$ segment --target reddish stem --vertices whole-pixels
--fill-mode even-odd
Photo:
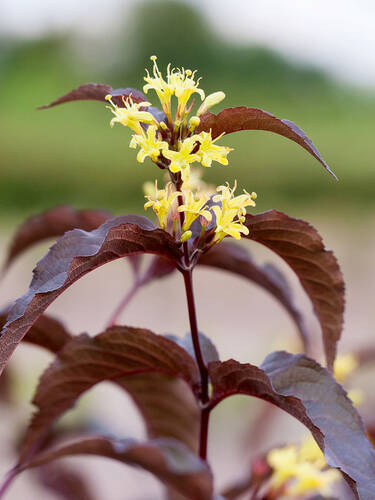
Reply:
[[[199,454],[200,458],[206,461],[207,457],[208,430],[210,411],[208,408],[204,408],[201,410],[200,425],[200,433]]]
[[[200,398],[202,403],[204,404],[208,402],[208,372],[201,350],[198,331],[196,313],[192,280],[192,270],[187,270],[182,273],[184,278],[185,288],[187,300],[191,334],[195,354],[200,374],[201,382],[201,391]]]
[[[139,284],[137,280],[126,294],[114,311],[110,317],[106,325],[106,328],[109,328],[115,325],[118,321],[118,319],[121,314],[130,302],[136,293],[139,287]]]
[[[7,475],[6,478],[0,488],[0,498],[2,498],[5,493],[8,489],[9,487],[12,483],[14,479],[17,475],[19,471],[18,472],[17,468],[13,468]]]

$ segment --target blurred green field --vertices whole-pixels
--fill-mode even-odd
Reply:
[[[197,13],[186,6],[178,5],[185,12],[177,12],[170,8],[172,2],[152,2],[148,8],[140,6],[131,30],[124,30],[124,36],[113,53],[99,54],[106,62],[84,64],[76,55],[69,36],[25,43],[3,40],[0,53],[0,166],[1,183],[0,201],[2,218],[12,214],[17,218],[64,202],[79,207],[105,207],[119,213],[131,210],[141,212],[143,199],[141,187],[144,182],[161,176],[161,172],[147,159],[142,166],[135,161],[136,152],[128,148],[130,134],[123,126],[109,127],[110,113],[103,104],[95,102],[72,103],[44,111],[35,111],[37,107],[89,80],[116,86],[143,86],[144,66],[151,66],[147,56],[157,53],[163,66],[169,59],[173,64],[195,66],[203,77],[201,85],[206,91],[224,90],[227,96],[224,106],[245,105],[259,107],[297,123],[311,138],[340,180],[336,183],[307,152],[287,139],[265,132],[242,132],[227,137],[219,143],[233,147],[228,168],[218,165],[205,171],[205,179],[216,184],[237,179],[240,187],[258,192],[258,210],[276,208],[296,212],[316,210],[322,213],[331,211],[373,210],[375,180],[373,136],[375,115],[375,96],[334,83],[314,70],[293,66],[265,49],[231,46],[211,33]],[[173,31],[174,17],[184,15],[184,22],[196,32],[180,35],[179,47],[171,47],[159,35],[164,27],[153,22],[157,11],[161,21]],[[149,98],[157,105],[156,98],[149,93]]]

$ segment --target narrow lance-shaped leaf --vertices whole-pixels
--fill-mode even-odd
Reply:
[[[140,91],[134,88],[114,89],[109,85],[92,83],[86,83],[56,99],[47,105],[41,106],[37,109],[47,109],[62,104],[75,101],[84,100],[93,100],[106,102],[105,98],[109,93],[114,97],[113,101],[119,106],[123,105],[122,98],[123,96],[125,98],[131,96],[134,102],[142,102],[147,101],[146,96]]]
[[[41,442],[53,423],[76,402],[83,393],[104,380],[112,381],[127,391],[132,397],[143,415],[150,437],[173,437],[183,442],[195,452],[197,445],[199,414],[198,407],[190,387],[194,389],[198,381],[198,372],[195,362],[186,351],[171,340],[143,329],[127,327],[114,327],[93,338],[85,335],[73,338],[58,355],[56,359],[41,377],[33,402],[38,409],[33,418],[23,442],[20,458],[20,464],[26,462],[40,446]]]
[[[225,270],[234,273],[247,279],[255,283],[272,294],[287,311],[296,325],[304,348],[305,352],[309,352],[309,335],[302,315],[295,306],[290,288],[284,276],[277,268],[270,264],[262,266],[258,266],[247,251],[243,248],[233,243],[224,241],[220,244],[215,246],[208,252],[202,255],[199,260],[198,264]]]
[[[183,444],[173,439],[157,439],[142,443],[138,443],[132,440],[122,440],[99,436],[90,437],[46,451],[40,453],[28,463],[23,466],[20,470],[39,466],[58,458],[77,455],[97,455],[117,460],[129,465],[140,467],[150,472],[185,498],[193,500],[212,500],[213,491],[212,476],[206,464],[195,455]]]
[[[222,363],[210,363],[209,369],[213,390],[212,406],[232,394],[245,394],[263,399],[277,406],[293,416],[308,428],[323,451],[328,464],[341,470],[356,496],[361,500],[372,500],[375,489],[375,468],[374,451],[366,436],[362,421],[343,388],[336,381],[328,371],[313,360],[303,355],[294,355],[284,352],[277,352],[269,355],[259,368],[249,364],[241,364],[233,360]]]
[[[86,83],[58,98],[47,105],[41,106],[37,109],[47,109],[62,104],[75,101],[86,100],[92,100],[106,102],[105,98],[109,93],[112,97],[112,101],[119,107],[124,107],[124,100],[130,97],[134,103],[148,102],[144,93],[134,88],[125,88],[113,89],[110,85],[91,83]],[[159,122],[163,121],[167,118],[164,112],[153,106],[149,106],[147,109],[155,118]]]
[[[77,228],[87,231],[92,231],[113,216],[109,212],[102,210],[76,210],[68,206],[59,206],[40,214],[35,215],[26,220],[17,230],[13,237],[9,248],[4,267],[8,267],[13,260],[24,251],[33,245],[46,239],[62,236],[67,231]]]
[[[316,230],[309,224],[301,220],[292,218],[278,211],[272,210],[261,214],[247,215],[245,225],[249,228],[249,233],[246,237],[264,245],[277,254],[287,263],[296,274],[310,299],[321,326],[325,353],[328,366],[331,370],[336,355],[337,343],[340,338],[343,326],[343,319],[345,303],[345,286],[340,268],[333,253],[325,249],[322,239]]]
[[[216,115],[209,112],[201,116],[201,122],[196,132],[212,130],[212,137],[215,138],[222,134],[228,134],[234,132],[245,130],[261,130],[273,132],[283,136],[297,143],[307,151],[320,162],[327,171],[336,179],[338,179],[323,159],[317,149],[312,142],[298,126],[289,120],[280,119],[268,112],[257,108],[249,108],[241,105],[240,107],[226,108]]]
[[[122,257],[143,253],[150,253],[159,254],[175,262],[180,256],[180,250],[170,235],[161,229],[156,229],[153,223],[145,217],[130,215],[116,218],[106,222],[94,231],[88,232],[78,229],[68,232],[53,245],[45,257],[37,264],[29,290],[26,294],[16,301],[11,309],[0,338],[0,375],[3,370],[9,358],[16,347],[37,319],[62,292],[87,273],[106,263]]]

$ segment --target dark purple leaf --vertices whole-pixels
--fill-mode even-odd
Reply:
[[[63,103],[82,100],[93,100],[106,102],[105,98],[108,94],[112,95],[112,99],[115,104],[120,107],[124,107],[124,100],[130,97],[136,103],[147,102],[147,98],[144,93],[134,88],[127,88],[113,89],[110,85],[91,83],[87,83],[76,88],[47,105],[41,106],[37,109],[47,109]],[[165,113],[154,106],[147,107],[147,109],[155,118],[158,122],[165,121],[166,117]]]
[[[337,343],[340,338],[343,326],[343,319],[345,303],[345,286],[340,268],[333,253],[325,249],[322,239],[316,230],[309,224],[304,221],[292,218],[278,211],[273,210],[255,215],[247,215],[245,223],[251,233],[246,238],[256,241],[264,245],[277,254],[289,265],[296,274],[310,299],[321,326],[325,353],[328,366],[331,370],[336,355]]]
[[[119,89],[113,89],[110,85],[92,83],[88,83],[82,85],[53,101],[47,105],[41,106],[37,109],[47,109],[64,103],[81,100],[94,100],[106,102],[105,98],[109,93],[114,97],[113,101],[119,106],[123,105],[122,97],[126,98],[131,95],[134,102],[140,102],[147,101],[146,97],[143,93],[136,89],[131,88]]]
[[[231,242],[224,241],[211,249],[200,257],[198,264],[212,267],[229,271],[245,278],[255,283],[270,293],[282,304],[289,314],[296,325],[306,353],[309,349],[309,335],[302,315],[295,306],[289,285],[281,272],[271,264],[267,264],[263,266],[258,266],[247,251],[243,248]]]
[[[17,300],[11,309],[0,338],[0,375],[3,370],[11,354],[36,320],[61,293],[80,278],[89,272],[106,263],[122,257],[143,253],[152,253],[161,255],[175,262],[180,256],[180,250],[170,235],[161,229],[156,229],[153,223],[145,217],[130,215],[115,218],[105,223],[94,231],[88,232],[78,229],[68,232],[53,245],[45,257],[37,264],[29,290],[24,296]]]
[[[61,322],[46,314],[42,314],[29,330],[23,341],[46,349],[54,353],[55,353],[62,349],[66,343],[72,339],[72,335],[67,331]],[[6,324],[7,313],[0,313],[0,329]]]
[[[213,390],[213,398],[212,405],[233,394],[245,394],[263,399],[277,406],[293,416],[308,428],[323,451],[328,464],[341,470],[359,500],[372,500],[375,489],[375,468],[374,451],[366,436],[362,421],[343,388],[339,385],[328,371],[313,360],[303,355],[292,355],[285,352],[277,352],[269,355],[259,368],[249,364],[241,364],[233,360],[222,363],[210,363],[209,369]]]
[[[58,354],[56,359],[41,377],[33,402],[38,409],[26,434],[22,449],[20,461],[22,463],[40,447],[43,438],[57,418],[70,408],[83,393],[104,380],[112,381],[130,393],[144,418],[150,437],[173,437],[185,443],[194,450],[197,446],[199,411],[193,395],[188,385],[195,389],[198,379],[198,372],[195,362],[185,350],[167,338],[143,329],[127,327],[114,327],[93,338],[85,335],[73,338]]]
[[[37,243],[46,239],[62,236],[67,231],[77,228],[89,231],[95,229],[113,216],[109,212],[102,210],[76,210],[68,206],[59,206],[40,214],[31,217],[24,222],[18,229],[13,237],[6,260],[5,268],[20,254],[25,250]]]
[[[78,441],[49,450],[41,452],[19,470],[35,467],[63,457],[86,454],[87,455],[97,455],[117,460],[129,465],[140,467],[150,472],[158,478],[169,487],[174,489],[185,498],[193,500],[211,500],[213,493],[212,477],[207,465],[189,450],[184,444],[172,439],[158,439],[142,443],[138,443],[132,440],[121,440],[95,436],[85,438]]]
[[[312,142],[298,126],[289,120],[280,119],[268,112],[257,108],[248,108],[244,106],[227,108],[216,115],[209,112],[201,116],[201,122],[196,132],[212,130],[212,137],[214,138],[220,135],[245,130],[261,130],[273,132],[283,136],[297,143],[315,157],[332,176],[337,179],[335,175],[330,169]]]

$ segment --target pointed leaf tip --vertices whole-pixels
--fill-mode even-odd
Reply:
[[[294,123],[288,120],[280,119],[268,112],[257,108],[249,108],[241,105],[240,107],[226,108],[216,115],[209,112],[201,116],[201,122],[196,132],[212,130],[212,138],[218,137],[218,136],[244,130],[260,130],[272,132],[287,138],[293,141],[301,146],[320,162],[323,167],[337,180],[338,179],[321,156],[319,152],[305,132]]]

